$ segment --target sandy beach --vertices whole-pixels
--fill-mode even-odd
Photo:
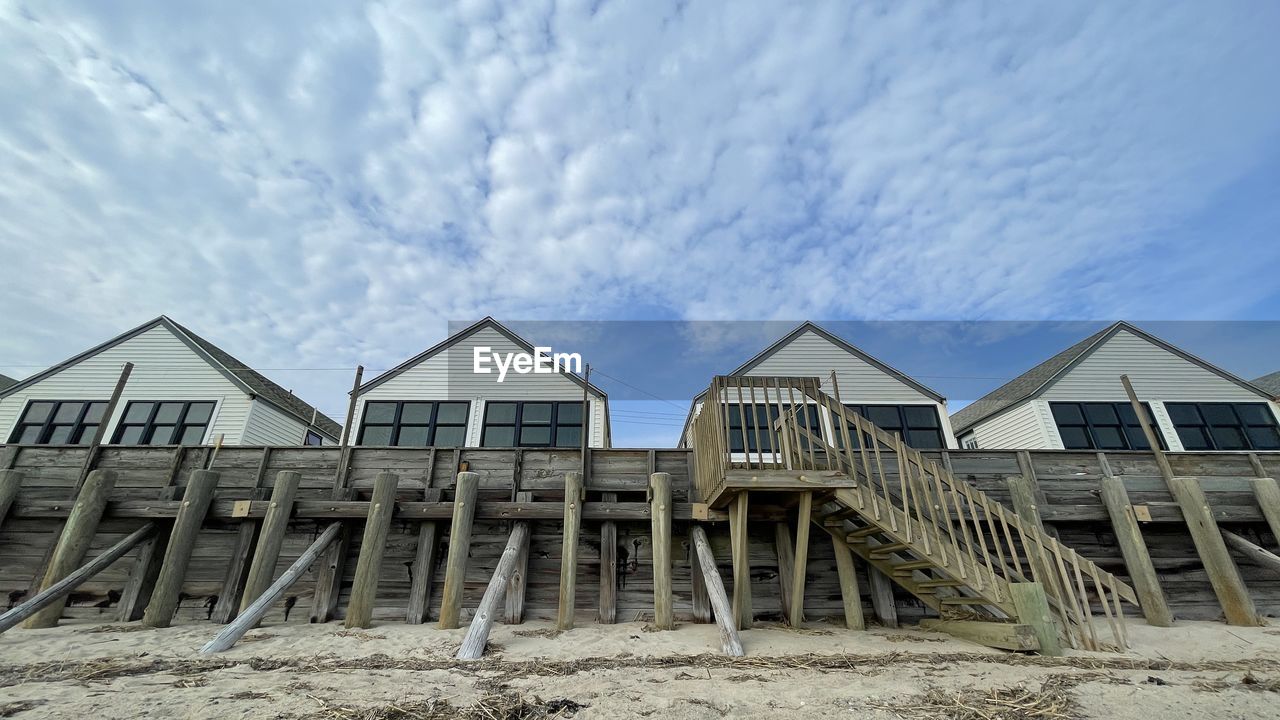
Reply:
[[[0,717],[201,718],[714,718],[729,717],[1022,718],[1253,718],[1274,717],[1280,689],[1280,630],[1183,621],[1170,630],[1129,623],[1134,649],[1126,654],[1069,651],[1066,657],[1050,658],[1001,652],[915,628],[852,631],[818,622],[799,630],[765,625],[742,634],[749,657],[733,660],[719,655],[715,626],[684,624],[669,632],[655,632],[643,624],[587,625],[559,634],[547,623],[495,627],[486,659],[468,663],[452,659],[466,629],[445,632],[428,625],[382,624],[366,630],[344,630],[341,624],[264,626],[226,653],[206,657],[196,651],[215,631],[211,625],[187,625],[161,630],[80,621],[49,630],[14,630],[0,637]]]

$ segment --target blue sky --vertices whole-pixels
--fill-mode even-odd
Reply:
[[[614,3],[470,2],[433,9],[416,2],[103,5],[0,2],[0,372],[21,377],[159,314],[169,314],[338,416],[354,364],[387,368],[443,338],[449,320],[633,320],[1276,320],[1280,214],[1279,3],[1175,3]]]

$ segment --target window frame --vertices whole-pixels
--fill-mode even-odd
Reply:
[[[38,425],[41,429],[34,445],[49,445],[57,447],[71,447],[88,445],[93,438],[83,438],[86,425],[84,419],[91,406],[100,403],[106,406],[110,404],[110,400],[93,400],[28,398],[10,433],[9,444],[22,444],[19,440],[25,427]],[[54,423],[57,412],[64,405],[78,404],[82,406],[74,422],[70,424],[74,441],[55,445],[49,442],[49,438],[55,426],[62,426],[68,423]],[[44,421],[40,423],[24,422],[32,405],[38,403],[53,403],[52,407]],[[96,423],[87,423],[88,426],[97,427],[109,422],[110,418],[105,416],[105,406],[103,417]]]
[[[177,447],[181,446],[192,447],[204,445],[217,418],[220,402],[212,399],[186,400],[180,399],[130,399],[124,405],[118,421],[112,431],[110,445],[123,445],[122,440],[126,429],[133,427],[142,427],[143,431],[138,442],[123,446],[132,447]],[[174,423],[160,423],[165,426],[173,425],[178,442],[171,442],[160,445],[153,445],[151,441],[154,436],[156,425],[155,419],[160,407],[165,404],[181,404],[182,408]],[[212,406],[207,419],[201,423],[185,422],[192,406],[197,404],[207,404]],[[145,421],[141,423],[126,422],[130,408],[136,404],[148,404],[152,405]],[[204,426],[199,443],[192,445],[185,445],[180,441],[186,427]]]
[[[1126,430],[1130,427],[1136,427],[1141,434],[1141,419],[1137,417],[1137,426],[1131,426],[1125,421],[1121,408],[1132,410],[1132,404],[1128,401],[1049,401],[1049,409],[1050,417],[1064,449],[1071,450],[1130,451],[1150,452],[1150,448],[1135,448]],[[1069,447],[1062,434],[1063,423],[1059,421],[1054,411],[1054,406],[1075,406],[1085,424],[1067,423],[1066,427],[1083,429],[1090,446],[1083,448]],[[1125,448],[1101,448],[1094,432],[1095,428],[1119,427],[1121,436],[1125,442]],[[1085,405],[1110,405],[1120,424],[1116,426],[1103,423],[1095,423],[1085,409]],[[1143,400],[1142,404],[1161,450],[1168,451],[1169,444],[1152,410],[1151,403]]]
[[[323,446],[323,435],[310,428],[305,431],[303,445],[309,447],[318,447]],[[312,443],[310,439],[315,438],[316,442]]]
[[[747,403],[742,404],[726,403],[728,415],[725,425],[729,443],[729,453],[739,455],[782,454],[782,448],[771,447],[776,433],[773,429],[773,424],[783,412],[789,412],[802,403],[780,403],[764,402],[755,404],[755,410]],[[825,442],[827,433],[821,418],[821,406],[814,402],[806,402],[805,421],[799,425],[812,432]],[[800,449],[808,451],[810,443],[806,437],[800,439]],[[768,417],[761,425],[759,415],[762,409]],[[739,406],[749,414],[756,413],[752,418],[748,418],[739,411]],[[736,411],[739,416],[735,425],[733,415]],[[754,419],[753,424],[747,424],[746,419]],[[760,442],[757,443],[757,429]]]
[[[1189,401],[1191,402],[1165,402],[1166,410],[1169,414],[1169,419],[1174,431],[1185,451],[1197,452],[1204,451],[1244,452],[1274,450],[1278,448],[1257,448],[1248,431],[1251,428],[1270,427],[1280,435],[1280,423],[1268,402],[1250,402]],[[1237,427],[1246,447],[1225,449],[1220,448],[1218,439],[1212,431],[1216,427]],[[1213,424],[1205,416],[1201,408],[1204,405],[1224,405],[1230,409],[1237,422],[1233,425]],[[1181,428],[1199,428],[1202,436],[1208,439],[1210,447],[1204,448],[1198,447],[1188,448],[1181,432]],[[1260,406],[1270,423],[1266,424],[1249,423],[1241,416],[1237,406]],[[1178,423],[1172,410],[1179,407],[1188,407],[1193,409],[1200,420],[1199,424]]]
[[[920,450],[948,450],[947,437],[940,408],[936,405],[924,403],[844,403],[845,408],[874,424],[867,412],[867,408],[896,408],[899,424],[896,428],[886,428],[876,425],[890,434],[897,432],[905,445]],[[932,411],[936,425],[932,427],[914,427],[908,424],[906,408],[922,408]],[[935,447],[926,447],[913,444],[907,432],[914,430],[918,432],[936,431],[939,444]],[[841,418],[832,413],[832,426],[837,430],[835,441],[836,447],[842,447],[844,433],[839,431]],[[859,441],[854,430],[850,425],[848,434],[855,445],[854,450],[859,449]]]
[[[365,434],[368,427],[391,427],[390,443],[386,445],[373,445],[367,447],[436,447],[437,434],[439,427],[454,428],[462,428],[463,435],[461,444],[438,447],[465,447],[471,418],[471,402],[466,400],[427,400],[423,399],[403,400],[366,400],[361,410],[361,420],[356,439],[356,446],[364,446]],[[431,404],[430,420],[426,423],[402,422],[404,406],[408,404]],[[426,445],[398,445],[402,429],[407,426],[412,428],[423,427],[428,428],[428,441]],[[375,404],[394,404],[395,408],[391,423],[368,423],[368,406]],[[458,404],[464,406],[463,422],[459,423],[446,423],[442,426],[438,421],[441,404]]]
[[[573,448],[580,447],[587,426],[586,419],[591,405],[580,400],[485,400],[482,409],[480,447],[553,448]],[[530,426],[549,428],[550,439],[547,444],[521,442],[524,426],[524,409],[526,405],[547,405],[551,405],[551,417],[546,423],[534,422]],[[515,404],[515,416],[512,422],[491,423],[487,418],[491,406]],[[490,428],[513,428],[513,445],[497,445],[491,446],[487,444]],[[562,405],[578,405],[582,408],[579,422],[563,424],[559,422],[559,413]],[[562,446],[555,444],[561,427],[569,428],[577,427],[579,432],[579,444]]]

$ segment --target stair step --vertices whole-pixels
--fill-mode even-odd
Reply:
[[[965,581],[953,579],[936,579],[932,580],[923,580],[916,583],[918,587],[925,588],[948,587],[958,587],[967,585]]]
[[[911,545],[904,543],[886,543],[870,548],[870,555],[873,557],[882,556],[886,556],[892,553],[904,550],[911,549]]]
[[[883,533],[883,529],[876,526],[870,526],[859,528],[848,533],[846,537],[846,542],[857,542],[867,537]]]
[[[911,561],[895,564],[893,567],[894,574],[909,574],[913,571],[934,568],[938,567],[934,562],[925,560]]]
[[[954,596],[954,597],[941,598],[940,602],[945,605],[991,605],[995,603],[982,597]]]

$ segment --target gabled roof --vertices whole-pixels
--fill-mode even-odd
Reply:
[[[253,370],[226,352],[165,316],[161,316],[148,322],[0,391],[0,398],[27,387],[99,353],[157,327],[164,327],[226,377],[248,394],[260,399],[334,439],[340,437],[342,429],[340,425],[292,393]]]
[[[828,331],[811,321],[805,321],[789,333],[772,344],[731,372],[731,376],[745,375],[770,357],[806,332],[812,332],[835,345],[935,400],[940,403],[945,402],[944,396]]]
[[[1280,370],[1252,380],[1252,384],[1265,391],[1274,397],[1280,398]]]
[[[357,394],[361,394],[385,382],[422,363],[485,328],[494,329],[526,352],[531,354],[536,350],[532,344],[488,315],[483,319],[451,335],[441,342],[365,383],[359,387]],[[606,393],[572,372],[561,371],[560,373],[581,387],[588,387],[592,393],[607,399]]]
[[[952,425],[957,436],[972,426],[1013,406],[1034,398],[1065,373],[1090,355],[1099,347],[1120,331],[1127,331],[1157,346],[1255,393],[1267,395],[1262,389],[1127,322],[1119,321],[1065,349],[950,416]]]
[[[6,390],[8,388],[18,383],[18,381],[2,374],[0,374],[0,391]]]

